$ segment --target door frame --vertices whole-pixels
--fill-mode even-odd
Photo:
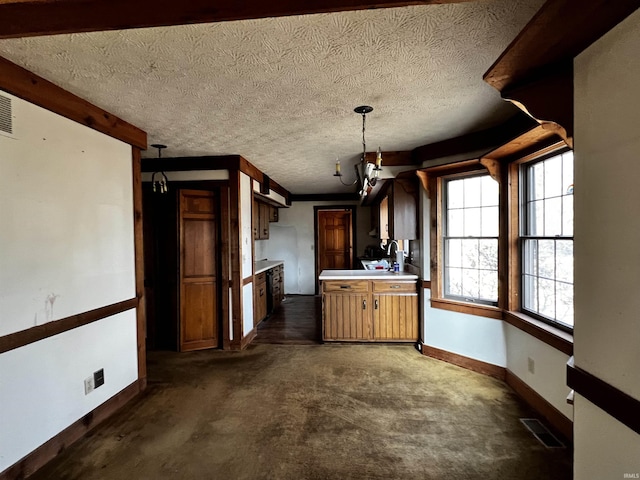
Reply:
[[[357,254],[357,223],[356,219],[357,209],[357,205],[320,205],[318,206],[314,206],[314,268],[315,288],[315,294],[319,295],[319,284],[318,277],[320,272],[318,270],[319,266],[318,249],[319,240],[318,233],[318,219],[319,211],[334,211],[347,210],[351,211],[351,231],[352,245],[351,244],[352,259],[351,257],[352,267],[356,264]]]

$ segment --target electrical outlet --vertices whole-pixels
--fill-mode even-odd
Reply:
[[[89,376],[91,377],[87,377],[84,381],[84,385],[85,395],[87,395],[92,391],[93,391],[95,387],[94,380],[94,376]]]
[[[535,362],[533,358],[529,357],[528,358],[528,369],[529,373],[534,374],[535,374]]]
[[[93,373],[94,387],[95,388],[97,388],[103,385],[105,380],[104,379],[104,369],[101,369]]]

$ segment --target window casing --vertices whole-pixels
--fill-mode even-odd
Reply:
[[[497,305],[498,297],[499,189],[498,183],[486,174],[467,176],[444,179],[442,243],[443,247],[443,286],[442,291],[444,298],[460,301],[490,305]]]
[[[520,170],[520,268],[521,310],[525,313],[569,331],[573,329],[573,152],[567,151],[546,158],[521,164]]]

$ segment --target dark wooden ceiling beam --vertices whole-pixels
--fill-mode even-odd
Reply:
[[[8,38],[82,32],[203,23],[333,12],[432,4],[460,3],[472,0],[352,0],[278,0],[274,1],[254,0],[237,1],[219,0],[187,0],[183,1],[151,0],[0,0],[0,38]]]
[[[539,78],[544,75],[544,71],[554,66],[571,60],[608,31],[640,7],[640,0],[548,0],[484,75],[484,80],[499,91],[527,82],[532,77]]]

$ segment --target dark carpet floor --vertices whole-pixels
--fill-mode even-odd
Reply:
[[[518,418],[535,416],[508,387],[498,380],[420,355],[413,347],[404,345],[255,345],[243,352],[208,351],[183,354],[152,351],[149,356],[149,387],[147,393],[34,475],[32,479],[98,480],[147,479],[442,479],[523,480],[572,479],[571,449],[546,449],[525,428]]]

